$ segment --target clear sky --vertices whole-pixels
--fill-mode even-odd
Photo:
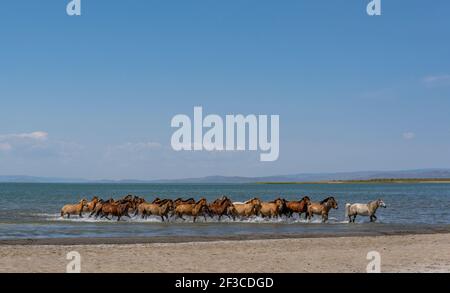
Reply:
[[[0,175],[19,174],[41,176],[122,179],[126,178],[149,179],[221,175],[257,176],[309,172],[322,172],[450,167],[450,0],[382,0],[382,17],[369,17],[366,13],[367,0],[132,0],[82,0],[82,17],[68,17],[64,9],[69,0],[28,1],[22,0],[1,1],[0,36]],[[280,159],[273,163],[259,163],[259,153],[207,153],[173,152],[170,146],[170,119],[179,112],[192,116],[193,106],[203,106],[205,114],[280,114]]]

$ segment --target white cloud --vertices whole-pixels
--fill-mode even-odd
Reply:
[[[24,133],[17,133],[0,135],[0,151],[7,152],[11,157],[20,158],[40,158],[57,157],[66,160],[70,159],[77,155],[82,151],[83,147],[74,143],[49,139],[49,133],[42,131],[34,131],[36,132]]]
[[[426,84],[425,85],[432,87],[437,86],[446,86],[450,85],[450,75],[446,74],[442,75],[432,75],[424,77],[422,81]]]
[[[26,138],[38,140],[47,140],[48,138],[48,133],[46,132],[41,131],[37,131],[37,132],[28,133],[18,134],[17,137],[24,138]]]
[[[402,134],[403,139],[407,140],[411,140],[415,138],[416,136],[417,135],[413,132],[406,132]]]
[[[43,141],[48,139],[48,133],[46,132],[41,131],[37,131],[35,132],[28,133],[8,134],[4,135],[0,135],[0,141],[4,141],[18,139],[28,139],[32,140]]]

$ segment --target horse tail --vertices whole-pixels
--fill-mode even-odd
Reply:
[[[348,203],[345,205],[345,215],[346,219],[348,217],[350,213],[350,209],[351,205],[352,204]]]

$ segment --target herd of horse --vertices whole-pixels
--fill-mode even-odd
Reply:
[[[185,199],[179,198],[175,200],[155,198],[151,203],[138,196],[128,195],[118,200],[111,199],[104,200],[94,196],[91,201],[83,199],[78,203],[66,205],[61,209],[61,217],[76,215],[83,218],[83,214],[89,214],[89,217],[113,219],[109,217],[117,217],[117,222],[123,217],[137,217],[146,218],[150,216],[158,216],[164,222],[172,218],[186,220],[186,216],[192,217],[194,223],[200,217],[204,217],[205,221],[210,217],[218,217],[219,222],[225,216],[233,220],[259,216],[265,218],[291,217],[296,213],[300,217],[304,214],[305,219],[311,220],[314,215],[319,215],[324,223],[328,220],[328,215],[331,209],[338,209],[338,204],[334,197],[330,196],[319,202],[312,202],[308,195],[297,201],[289,201],[282,198],[278,198],[272,201],[263,201],[258,198],[254,198],[244,202],[234,202],[225,195],[209,203],[204,197],[197,201],[193,198]],[[346,215],[350,222],[354,222],[357,215],[369,216],[371,222],[376,220],[375,212],[380,207],[387,207],[382,200],[378,199],[367,204],[346,204]]]

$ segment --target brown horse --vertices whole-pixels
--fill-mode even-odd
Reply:
[[[102,199],[99,200],[94,209],[89,216],[90,217],[91,217],[95,214],[96,219],[97,218],[101,212],[101,210],[104,204],[110,203],[114,203],[114,199],[110,198],[112,199],[110,199],[106,201]]]
[[[127,202],[123,203],[108,203],[103,205],[101,211],[102,214],[101,218],[106,217],[108,220],[112,220],[108,218],[109,215],[118,217],[117,221],[121,221],[120,220],[122,216],[126,216],[129,218],[131,218],[129,214],[128,215],[128,211],[130,207],[130,202]]]
[[[231,201],[228,197],[224,196],[223,198],[217,199],[212,203],[208,205],[210,216],[218,215],[218,220],[220,221],[222,216],[226,215],[233,218],[234,221],[235,217],[235,210]]]
[[[286,215],[291,218],[294,213],[298,213],[300,218],[302,213],[305,213],[305,219],[307,219],[307,213],[308,207],[311,203],[310,197],[306,196],[299,201],[287,201],[286,204]]]
[[[271,202],[263,202],[261,203],[261,207],[259,211],[259,214],[263,217],[267,217],[271,218],[274,217],[278,218],[283,212],[286,207],[285,200],[280,198],[277,199]]]
[[[99,202],[99,198],[96,196],[95,195],[89,203],[88,201],[86,205],[83,209],[83,212],[87,212],[91,213],[95,208],[98,202]]]
[[[196,220],[199,215],[203,215],[206,222],[206,213],[208,209],[207,202],[205,198],[201,198],[197,203],[182,203],[176,206],[175,209],[175,215],[180,218],[184,220],[183,215],[192,216],[193,220],[194,224]]]
[[[141,214],[142,218],[147,217],[150,215],[153,215],[160,216],[163,222],[165,221],[165,218],[168,219],[168,215],[170,211],[172,211],[174,206],[172,200],[166,200],[164,203],[160,204],[150,204],[146,203],[142,204],[138,207],[138,212]]]
[[[82,199],[78,204],[69,205],[65,205],[61,210],[61,217],[64,217],[66,214],[69,219],[70,217],[70,215],[78,215],[81,219],[82,217],[82,213],[87,201],[86,199]]]
[[[322,222],[326,222],[328,219],[328,215],[331,208],[338,209],[338,204],[334,197],[329,197],[318,203],[311,203],[308,207],[308,212],[307,210],[308,218],[310,221],[311,219],[314,214],[321,215],[322,217]]]
[[[247,217],[254,216],[258,215],[261,208],[261,200],[257,198],[253,198],[253,199],[247,201],[243,203],[238,202],[234,202],[233,205],[236,212],[240,217]]]

